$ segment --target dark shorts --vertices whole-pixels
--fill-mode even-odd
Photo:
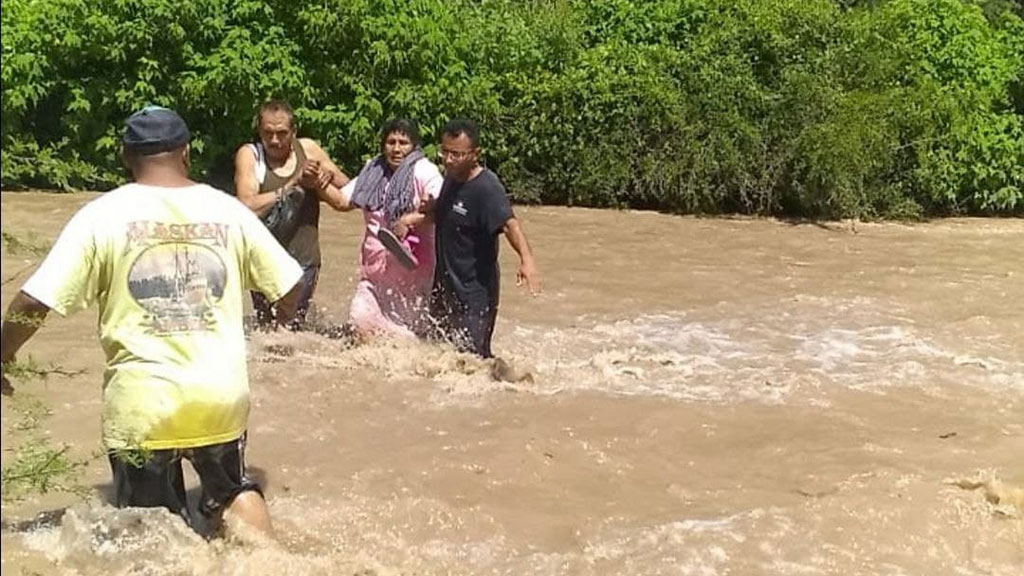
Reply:
[[[195,448],[159,450],[149,452],[109,453],[108,457],[113,475],[115,506],[120,507],[164,507],[181,516],[195,529],[200,519],[192,518],[188,508],[181,460],[188,460],[199,477],[202,494],[197,508],[204,520],[217,518],[238,494],[247,491],[262,492],[258,484],[246,476],[244,457],[246,438],[244,434],[241,438],[228,442]]]
[[[491,341],[496,322],[498,306],[484,298],[463,300],[445,289],[435,289],[432,295],[431,310],[432,338],[453,343],[459,351],[473,353],[484,358],[492,358]]]
[[[294,330],[299,330],[304,327],[309,306],[318,282],[320,266],[312,266],[304,269],[299,282],[301,287],[295,319],[288,326]],[[276,314],[273,306],[261,292],[251,292],[256,326],[260,328],[271,327],[274,323]]]

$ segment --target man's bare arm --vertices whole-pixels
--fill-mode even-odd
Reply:
[[[350,178],[339,169],[315,140],[303,138],[300,141],[308,158],[319,161],[320,167],[322,172],[328,172],[332,175],[328,183],[339,189],[349,182]]]
[[[235,156],[235,190],[237,198],[251,210],[259,215],[263,215],[279,199],[284,190],[282,189],[259,193],[260,186],[255,174],[256,159],[250,147],[246,145],[239,148]]]
[[[316,191],[321,201],[326,203],[336,210],[341,211],[350,211],[353,207],[347,200],[341,190],[350,180],[333,162],[317,142],[311,139],[302,138],[300,142],[308,158],[319,163],[320,179]]]
[[[4,365],[14,360],[17,353],[26,342],[38,331],[50,309],[45,305],[22,291],[18,291],[9,306],[0,329],[0,359]],[[9,395],[14,391],[5,374],[2,378],[2,394]]]
[[[276,321],[279,326],[287,326],[296,316],[303,283],[299,280],[291,290],[287,293],[274,304],[276,312]]]
[[[518,254],[520,258],[520,265],[517,272],[517,286],[525,284],[532,294],[537,296],[541,291],[540,276],[536,266],[531,248],[518,220],[513,216],[506,221],[503,231],[509,243]]]

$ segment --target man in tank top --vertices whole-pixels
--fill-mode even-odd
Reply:
[[[261,105],[253,122],[259,138],[240,147],[235,155],[235,188],[238,199],[267,222],[267,217],[279,217],[286,221],[271,229],[279,241],[303,268],[302,289],[298,312],[291,326],[295,330],[302,327],[317,283],[321,262],[318,232],[320,204],[346,184],[350,180],[331,160],[320,146],[312,139],[297,137],[293,111],[285,101],[271,100]],[[272,326],[275,314],[272,306],[261,294],[252,293],[257,327]]]

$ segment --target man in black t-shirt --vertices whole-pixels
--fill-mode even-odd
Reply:
[[[439,337],[453,342],[460,350],[475,353],[485,358],[492,357],[490,343],[495,323],[499,300],[498,234],[503,233],[520,257],[517,285],[525,284],[534,296],[540,292],[540,280],[531,249],[507,197],[505,189],[495,174],[479,164],[479,129],[472,121],[457,119],[449,122],[443,130],[440,150],[445,170],[445,180],[434,211],[436,246],[436,264],[431,305],[431,312]]]

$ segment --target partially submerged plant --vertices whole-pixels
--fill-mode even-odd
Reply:
[[[45,494],[51,492],[68,492],[84,496],[86,489],[80,482],[81,471],[93,458],[75,458],[70,453],[70,446],[64,443],[55,444],[41,428],[42,423],[52,415],[52,411],[39,399],[24,393],[11,398],[11,408],[17,413],[17,419],[10,429],[15,440],[15,446],[6,448],[13,455],[2,469],[2,501],[6,503],[16,501],[33,494]]]

